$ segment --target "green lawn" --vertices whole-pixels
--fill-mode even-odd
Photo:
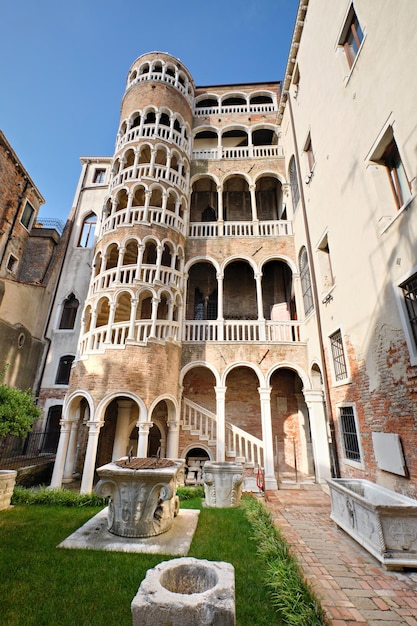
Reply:
[[[86,550],[57,549],[57,545],[99,511],[98,499],[62,491],[15,489],[13,508],[0,512],[0,626],[131,626],[130,604],[148,570],[159,562],[176,558],[169,555],[152,555]],[[326,623],[319,603],[303,580],[296,561],[290,552],[284,537],[275,527],[268,513],[259,500],[250,496],[243,497],[241,507],[234,509],[214,509],[202,507],[202,499],[186,487],[180,495],[182,507],[200,509],[198,524],[188,556],[231,563],[235,570],[236,626],[321,626]]]
[[[18,506],[0,513],[0,624],[6,626],[55,625],[93,626],[131,625],[130,604],[148,568],[152,568],[160,561],[176,558],[171,556],[132,554],[78,550],[56,549],[58,544],[97,512],[99,508],[80,508],[57,506]],[[210,509],[202,508],[189,556],[231,562],[235,568],[237,626],[269,626],[280,623],[273,608],[266,600],[266,590],[262,575],[262,565],[258,558],[250,524],[243,509]],[[198,508],[202,500],[191,500],[182,504],[190,508]]]

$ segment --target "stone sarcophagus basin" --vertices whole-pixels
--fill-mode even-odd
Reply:
[[[205,503],[207,507],[222,508],[231,508],[240,506],[242,489],[243,473],[243,469],[241,464],[233,462],[221,462],[209,461],[204,464],[203,469],[202,476],[205,492]]]
[[[0,470],[0,510],[8,508],[10,504],[13,493],[14,488],[17,475],[17,471],[13,470]]]
[[[415,568],[417,564],[417,500],[402,495],[364,479],[328,479],[328,484],[330,489],[331,505],[331,519],[384,565],[388,570],[401,570],[405,567]]]
[[[106,497],[110,495],[107,524],[109,532],[122,537],[152,537],[168,531],[171,527],[179,509],[179,502],[176,492],[178,481],[183,465],[183,461],[172,461],[167,459],[147,458],[124,458],[117,461],[109,463],[97,469],[100,479],[95,489],[97,494]]]

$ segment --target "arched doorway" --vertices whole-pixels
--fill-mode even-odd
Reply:
[[[314,482],[315,476],[309,414],[302,390],[303,386],[301,378],[295,371],[289,368],[281,368],[274,371],[270,379],[271,389],[271,418],[274,449],[275,471],[279,482]]]

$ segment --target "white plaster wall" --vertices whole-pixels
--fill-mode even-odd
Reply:
[[[300,75],[297,98],[292,100],[299,150],[302,151],[310,131],[316,160],[313,176],[308,185],[304,180],[308,172],[306,161],[301,159],[301,172],[317,272],[319,296],[324,297],[316,249],[325,232],[328,233],[335,286],[332,292],[333,300],[327,305],[320,305],[325,337],[341,326],[367,358],[372,377],[372,343],[376,324],[400,331],[401,327],[397,306],[392,294],[392,284],[416,264],[417,222],[413,214],[417,209],[415,200],[400,216],[396,208],[386,172],[381,168],[371,173],[367,157],[388,119],[392,122],[397,143],[409,179],[415,190],[417,166],[416,150],[417,142],[417,75],[413,68],[417,54],[417,3],[386,0],[355,0],[355,8],[366,38],[350,74],[344,52],[337,45],[350,1],[310,0],[297,59]],[[282,123],[282,139],[288,160],[293,150],[288,105]],[[306,242],[300,207],[294,216],[296,251]],[[309,338],[310,357],[318,350],[314,333]],[[391,226],[382,234],[382,228],[394,218]]]

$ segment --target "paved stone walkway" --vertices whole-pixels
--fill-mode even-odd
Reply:
[[[277,491],[268,491],[266,495],[266,505],[272,514],[274,521],[291,545],[306,579],[319,597],[332,626],[350,626],[368,624],[372,626],[397,626],[401,624],[417,626],[417,570],[407,570],[403,572],[388,572],[379,562],[333,522],[330,518],[330,497],[322,490],[285,489]]]

